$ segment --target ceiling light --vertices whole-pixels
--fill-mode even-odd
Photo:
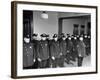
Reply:
[[[43,11],[41,15],[42,18],[44,19],[48,19],[48,15],[47,12]]]

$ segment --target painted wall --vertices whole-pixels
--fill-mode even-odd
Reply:
[[[80,26],[82,25],[86,25],[87,21],[87,19],[66,19],[64,20],[63,21],[63,25],[62,23],[63,27],[62,32],[64,33],[68,33],[73,34],[73,27],[74,29],[73,24],[79,24],[79,34],[80,32]],[[86,32],[86,27],[88,26],[85,26],[85,34]]]
[[[53,34],[58,33],[58,18],[63,17],[68,17],[72,15],[73,16],[88,15],[86,14],[80,14],[76,13],[78,14],[72,13],[63,13],[51,12],[47,12],[48,14],[48,19],[43,19],[41,16],[42,12],[40,11],[34,11],[33,14],[33,31],[34,33],[38,33],[38,35],[41,35],[43,33],[49,34],[52,39]],[[90,19],[86,19],[82,18],[83,19],[78,18],[80,19],[67,19],[63,20],[63,25],[62,29],[63,27],[62,32],[64,33],[68,33],[73,34],[73,24],[79,24],[79,30],[81,25],[85,25],[86,25],[86,22]],[[85,26],[85,30],[86,30],[86,26]],[[39,38],[40,40],[40,36],[38,36]]]
[[[55,12],[47,12],[48,14],[48,19],[43,19],[41,16],[42,12],[38,11],[34,11],[33,14],[33,22],[34,26],[33,24],[34,28],[33,31],[35,32],[33,33],[38,33],[38,35],[41,35],[43,33],[49,34],[50,36],[50,38],[53,34],[58,33],[58,16],[56,15],[59,15]]]

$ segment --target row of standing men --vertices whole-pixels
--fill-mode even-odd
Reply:
[[[61,33],[59,36],[56,34],[53,35],[53,39],[51,40],[49,39],[49,35],[48,35],[44,33],[39,36],[41,36],[41,40],[37,40],[37,34],[33,34],[33,39],[31,40],[28,34],[25,38],[24,36],[23,52],[23,68],[25,69],[29,69],[46,68],[55,68],[59,66],[60,67],[65,67],[64,63],[68,64],[72,64],[71,61],[77,61],[77,66],[82,66],[82,64],[84,57],[89,56],[91,52],[90,51],[91,47],[90,43],[91,37],[85,34],[83,35],[72,35],[70,36],[69,34],[65,35],[64,33]]]

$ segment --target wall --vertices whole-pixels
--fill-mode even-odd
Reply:
[[[48,14],[48,19],[44,19],[41,17],[41,13],[43,12],[38,11],[34,11],[33,14],[33,20],[34,18],[33,22],[34,26],[33,24],[34,28],[33,31],[36,33],[40,34],[39,35],[43,33],[49,34],[50,36],[50,38],[53,34],[58,33],[58,14],[55,12],[47,12]]]
[[[71,17],[78,16],[89,15],[89,13],[78,13],[72,12],[64,13],[65,12],[61,13],[57,16],[62,17]]]
[[[85,25],[85,24],[87,20],[88,19],[67,19],[63,20],[63,30],[62,28],[63,32],[62,30],[63,33],[68,33],[73,34],[73,27],[74,29],[73,24],[79,24],[79,29],[80,31],[80,27],[81,25]],[[85,33],[86,31],[86,30],[85,28]],[[84,27],[86,28],[86,26]],[[79,33],[80,33],[80,32],[79,31]]]
[[[89,15],[88,14],[76,13],[77,14],[73,13],[65,13],[51,12],[51,11],[46,13],[48,13],[48,19],[44,19],[41,17],[42,11],[33,11],[33,31],[34,33],[38,33],[38,35],[41,35],[43,33],[49,34],[51,38],[53,34],[58,33],[58,18],[64,17],[68,17],[72,16],[70,17],[74,16],[78,16],[83,15],[81,16],[85,15]],[[62,29],[63,27],[62,32],[64,33],[68,33],[73,34],[73,24],[79,24],[79,28],[81,25],[85,25],[85,24],[87,20],[88,19],[83,18],[79,19],[81,18],[77,19],[65,19],[63,20],[63,24],[61,25],[63,25]]]
[[[11,0],[0,0],[0,80],[13,80],[15,79],[11,79],[10,77],[11,73],[10,75],[11,71],[10,73],[11,67]],[[82,75],[64,76],[56,77],[52,77],[38,78],[20,79],[23,80],[100,80],[100,58],[98,58],[98,66],[99,70],[98,74],[94,74]],[[58,3],[69,4],[73,4],[88,5],[95,5],[93,6],[97,5],[96,6],[98,5],[100,7],[100,1],[100,0],[87,0],[89,1],[85,0],[31,0],[29,1],[45,2]],[[100,48],[100,37],[99,35],[98,38],[98,47]],[[100,27],[98,27],[98,34],[100,35]],[[98,12],[98,16],[100,13],[100,8],[98,9],[99,10]],[[97,22],[100,22],[100,17],[99,15],[98,17],[99,21]],[[98,48],[98,53],[100,53],[100,49],[99,50]],[[98,54],[98,57],[100,57],[100,54]],[[100,26],[100,24],[97,25]],[[19,78],[18,80],[20,80]]]

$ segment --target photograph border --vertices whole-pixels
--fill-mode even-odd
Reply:
[[[58,76],[62,76],[71,75],[75,75],[90,74],[94,74],[98,73],[98,52],[97,54],[98,48],[98,44],[97,46],[98,42],[98,31],[97,33],[98,28],[97,23],[98,25],[98,7],[96,6],[82,5],[67,4],[63,4],[53,3],[49,3],[35,2],[20,1],[12,1],[11,4],[11,78],[17,79],[20,78],[30,78],[34,77],[32,78],[39,77],[43,77]],[[43,75],[37,75],[33,76],[35,75],[31,76],[17,76],[17,4],[29,4],[27,5],[33,4],[40,5],[44,5],[48,6],[48,5],[52,6],[67,7],[72,7],[87,8],[92,8],[96,9],[96,71],[92,72],[88,72],[74,73],[69,73],[57,74]]]

